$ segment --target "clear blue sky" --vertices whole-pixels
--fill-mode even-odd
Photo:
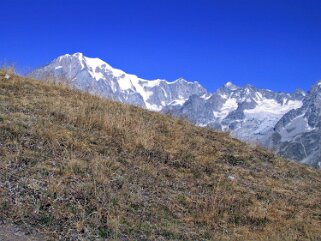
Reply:
[[[89,57],[99,57],[114,66],[147,79],[162,78],[173,80],[179,77],[198,81],[207,88],[212,91],[227,81],[231,81],[239,85],[249,84],[278,91],[292,91],[299,86],[306,90],[316,81],[321,79],[321,0],[154,0],[41,0],[8,0],[1,2],[0,25],[0,62],[15,63],[20,71],[24,72],[47,63],[57,56],[67,53],[82,52]]]

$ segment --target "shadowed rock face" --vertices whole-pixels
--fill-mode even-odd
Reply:
[[[276,125],[274,131],[273,135],[269,146],[285,157],[321,168],[321,81],[311,88],[306,97],[304,98],[302,107],[291,111],[284,115]]]
[[[284,114],[293,109],[301,107],[304,96],[304,92],[298,90],[292,94],[277,92],[261,89],[248,85],[244,87],[238,87],[229,82],[209,97],[206,98],[198,96],[193,96],[181,106],[177,108],[167,108],[167,111],[172,113],[177,116],[183,116],[199,126],[206,126],[217,129],[230,131],[233,136],[250,143],[259,144],[263,146],[267,146],[275,125],[281,118]]]

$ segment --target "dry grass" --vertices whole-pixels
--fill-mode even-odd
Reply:
[[[271,153],[258,148],[249,146],[231,138],[227,134],[196,127],[186,122],[130,106],[108,101],[72,90],[66,87],[14,76],[9,80],[4,79],[4,74],[0,72],[0,219],[42,232],[50,240],[102,239],[121,240],[321,240],[321,175],[319,171],[283,160]]]
[[[3,74],[12,75],[16,74],[16,69],[15,64],[11,64],[5,63],[7,64],[1,64],[0,69],[0,70],[2,73]]]

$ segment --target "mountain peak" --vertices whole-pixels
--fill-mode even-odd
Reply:
[[[179,77],[179,78],[172,82],[173,83],[177,82],[180,83],[184,83],[189,82],[187,80],[182,77]]]
[[[183,78],[179,78],[173,82],[168,82],[165,80],[147,80],[113,67],[101,59],[97,58],[86,57],[82,52],[75,52],[77,53],[61,55],[48,65],[32,72],[30,76],[38,79],[42,79],[46,76],[53,76],[58,79],[62,77],[79,89],[89,92],[97,93],[101,96],[106,98],[147,108],[147,109],[159,111],[167,105],[173,102],[183,104],[191,95],[203,95],[208,93],[201,85],[196,82],[189,82]]]
[[[293,95],[301,95],[302,97],[306,96],[305,90],[304,92],[302,89],[298,88],[293,92]]]
[[[228,81],[228,82],[224,84],[224,87],[229,89],[232,90],[238,89],[239,87],[235,85],[230,81]]]
[[[83,54],[84,53],[78,52],[71,54],[65,54],[60,56],[55,59],[55,60],[60,61],[64,60],[65,59],[76,59],[74,58],[81,60],[85,57]]]
[[[72,56],[84,56],[84,54],[80,52],[75,52],[77,53],[72,54]]]
[[[311,93],[319,93],[321,89],[321,80],[318,81],[314,84],[310,90]]]

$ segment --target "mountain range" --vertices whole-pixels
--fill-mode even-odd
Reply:
[[[112,100],[134,105],[154,111],[166,113],[178,117],[182,117],[197,125],[230,132],[233,137],[252,144],[256,144],[273,150],[286,158],[311,165],[317,167],[321,167],[321,82],[314,85],[308,93],[299,89],[292,93],[275,92],[265,89],[260,89],[250,85],[240,87],[228,82],[212,94],[197,82],[190,82],[182,78],[176,80],[172,82],[160,79],[152,80],[146,80],[113,67],[99,58],[89,58],[80,53],[71,54],[67,54],[57,58],[47,65],[31,72],[28,76],[38,79],[61,81],[67,82],[77,89]]]

